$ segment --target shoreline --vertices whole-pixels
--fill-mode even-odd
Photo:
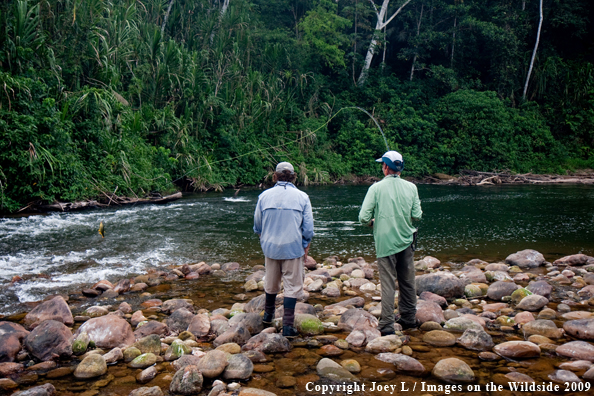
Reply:
[[[415,184],[471,186],[520,185],[594,185],[594,170],[586,169],[566,175],[554,174],[515,174],[508,172],[482,172],[470,170],[463,171],[458,175],[450,175],[438,173],[420,178],[404,176],[405,179]],[[18,217],[56,212],[70,212],[111,207],[121,207],[144,204],[165,204],[181,198],[184,193],[199,193],[195,191],[179,191],[171,195],[148,198],[144,198],[120,196],[106,196],[95,200],[91,199],[83,201],[45,203],[41,202],[31,203],[14,213],[0,213],[0,218]],[[346,185],[369,185],[382,179],[374,176],[357,176],[351,175],[326,183],[307,183],[311,185],[335,184]],[[251,189],[262,188],[270,185],[262,183],[258,185],[244,185],[232,186],[228,188],[237,190],[244,188]],[[209,193],[210,189],[202,192]],[[26,211],[32,207],[34,210]]]

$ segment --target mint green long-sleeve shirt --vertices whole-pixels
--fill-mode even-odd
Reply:
[[[422,213],[417,186],[397,176],[389,175],[377,183],[373,184],[369,189],[366,195],[359,214],[359,221],[366,225],[375,218],[373,229],[377,257],[384,257],[392,255],[404,250],[413,243],[413,233],[417,230],[412,224],[412,219],[421,219]]]

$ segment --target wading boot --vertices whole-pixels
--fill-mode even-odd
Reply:
[[[274,318],[275,308],[276,294],[272,294],[266,293],[265,308],[265,312],[263,318],[263,324],[264,328],[267,328],[272,326],[272,322]]]
[[[296,298],[291,298],[285,297],[284,300],[283,330],[283,336],[287,338],[296,338],[299,334],[297,330],[294,325]]]

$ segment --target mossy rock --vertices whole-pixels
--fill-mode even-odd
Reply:
[[[157,360],[157,356],[155,354],[151,353],[146,353],[138,356],[131,362],[130,362],[129,366],[132,368],[138,368],[142,369],[146,368],[155,364]]]
[[[515,325],[515,323],[514,319],[507,316],[500,316],[494,321],[501,326],[511,326]]]
[[[323,334],[324,330],[324,327],[321,321],[316,316],[308,314],[297,314],[295,317],[295,326],[300,333],[301,334],[307,336],[312,336],[316,335]]]
[[[478,285],[472,284],[470,284],[465,286],[464,293],[467,298],[473,298],[477,297],[482,296],[482,291]]]
[[[521,288],[516,290],[511,294],[511,302],[515,304],[517,304],[525,297],[533,294],[532,292],[525,288]]]
[[[165,353],[164,359],[167,361],[170,361],[178,359],[182,356],[191,354],[192,350],[189,346],[186,345],[183,341],[179,340],[174,340]]]
[[[89,345],[90,341],[88,334],[85,332],[81,332],[77,337],[73,343],[72,348],[73,354],[76,355],[81,355],[85,353]]]
[[[126,362],[130,362],[134,360],[134,359],[142,354],[140,350],[138,348],[134,347],[130,347],[123,351],[124,361]]]

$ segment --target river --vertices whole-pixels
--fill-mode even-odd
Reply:
[[[165,205],[141,206],[0,219],[0,315],[25,311],[27,302],[37,301],[51,294],[66,292],[103,279],[115,280],[145,272],[147,268],[204,261],[208,263],[236,261],[244,265],[264,264],[257,237],[252,230],[253,213],[260,189],[243,189],[235,196],[233,190],[217,193],[191,194],[178,201]],[[419,223],[420,237],[416,258],[431,255],[443,261],[463,262],[475,258],[491,261],[504,260],[510,253],[529,248],[538,250],[549,260],[576,253],[594,255],[594,188],[590,186],[496,186],[474,187],[418,185],[425,218]],[[316,232],[310,253],[316,260],[335,254],[342,259],[361,256],[370,260],[374,259],[373,235],[370,228],[358,224],[357,215],[368,186],[327,186],[305,187],[312,201]],[[105,223],[105,239],[98,234],[99,223]],[[23,281],[10,284],[14,276],[22,277]]]

